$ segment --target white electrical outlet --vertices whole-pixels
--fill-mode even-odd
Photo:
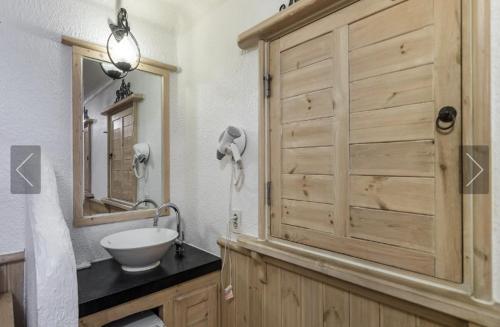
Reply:
[[[241,231],[241,211],[239,210],[233,210],[231,214],[230,223],[230,227],[232,232],[235,233],[240,233]]]

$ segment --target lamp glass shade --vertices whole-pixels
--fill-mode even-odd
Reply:
[[[137,42],[135,38],[131,32],[121,31],[123,30],[119,30],[114,32],[108,37],[107,47],[108,55],[112,63],[120,70],[124,72],[129,72],[135,70],[139,65],[141,56],[139,47]]]
[[[115,65],[107,62],[104,62],[100,64],[102,71],[109,77],[115,80],[122,79],[127,76],[128,73],[118,69]]]

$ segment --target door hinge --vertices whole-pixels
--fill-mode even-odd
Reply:
[[[271,207],[271,196],[272,186],[271,181],[268,181],[266,187],[266,200],[267,206]]]
[[[269,74],[268,74],[264,76],[264,93],[266,98],[270,98],[271,96],[271,86],[272,76]]]

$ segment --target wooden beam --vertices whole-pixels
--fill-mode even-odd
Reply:
[[[248,49],[256,46],[259,40],[269,41],[274,38],[278,37],[323,17],[333,12],[337,11],[360,0],[302,0],[289,8],[267,19],[239,35],[238,40],[238,44],[241,49]]]
[[[63,35],[61,39],[61,43],[65,45],[73,47],[75,46],[96,51],[107,53],[106,47],[93,43],[75,38]],[[177,72],[179,71],[177,66],[172,65],[164,63],[152,59],[141,57],[141,63],[156,67],[157,68],[164,69],[173,72]]]

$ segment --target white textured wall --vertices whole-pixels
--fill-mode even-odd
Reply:
[[[179,106],[172,116],[174,122],[173,133],[177,136],[173,148],[172,156],[180,159],[173,162],[173,181],[172,198],[181,205],[187,225],[186,237],[188,242],[218,254],[217,238],[224,234],[228,217],[230,167],[220,163],[215,158],[217,142],[220,133],[229,125],[241,126],[246,130],[248,138],[247,152],[243,155],[246,177],[245,184],[241,192],[234,196],[234,208],[242,210],[242,226],[244,233],[257,234],[258,210],[258,55],[256,49],[245,53],[239,49],[236,42],[239,33],[277,12],[281,0],[263,1],[227,0],[197,21],[187,30],[182,30],[178,36],[178,61],[183,71],[178,76],[178,88]]]
[[[1,0],[0,5],[0,70],[2,74],[0,81],[0,93],[2,97],[0,104],[0,115],[2,123],[0,127],[0,151],[5,157],[0,162],[0,254],[24,250],[24,223],[27,214],[25,196],[10,195],[10,163],[8,157],[11,145],[26,144],[41,145],[43,153],[53,162],[57,180],[62,211],[70,227],[72,219],[72,140],[71,73],[71,49],[61,44],[60,39],[63,34],[103,44],[108,34],[107,19],[115,15],[113,9],[114,1],[110,0]],[[130,22],[137,38],[140,42],[143,55],[172,64],[177,64],[176,56],[175,39],[168,31],[141,19],[135,18],[132,12]],[[106,253],[99,247],[98,242],[104,235],[117,231],[145,225],[150,222],[136,222],[71,230],[77,261],[81,261],[103,257]],[[175,77],[172,86],[175,88]]]
[[[491,1],[492,9],[491,13],[492,49],[492,53],[491,57],[492,61],[492,106],[491,110],[492,114],[492,131],[493,131],[491,152],[493,165],[491,169],[493,183],[492,187],[493,193],[493,271],[494,293],[495,299],[500,303],[500,197],[500,106],[500,16],[500,1]]]

